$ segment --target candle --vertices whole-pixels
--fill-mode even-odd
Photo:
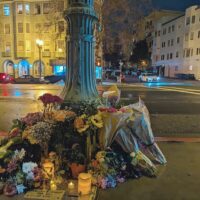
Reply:
[[[68,189],[74,189],[75,187],[74,183],[71,181],[68,185]]]
[[[91,188],[92,178],[91,174],[87,173],[81,173],[80,175],[79,173],[78,182],[78,193],[80,193],[82,195],[86,195],[90,193],[91,192]]]
[[[51,181],[50,184],[50,189],[53,191],[57,190],[57,186],[54,181]]]

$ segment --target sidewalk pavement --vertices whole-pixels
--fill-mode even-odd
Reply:
[[[200,182],[200,171],[199,173],[200,165],[200,161],[199,157],[200,151],[200,143],[185,143],[181,142],[177,143],[165,142],[160,142],[159,145],[161,148],[168,161],[166,166],[159,166],[159,174],[157,178],[151,178],[143,177],[138,180],[131,180],[118,186],[116,189],[102,190],[100,192],[98,200],[124,200],[122,199],[129,200],[200,200],[200,188],[199,190]]]

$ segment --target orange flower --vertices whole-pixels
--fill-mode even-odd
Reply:
[[[74,122],[74,126],[77,130],[80,134],[81,133],[85,131],[89,128],[89,125],[86,123],[85,122],[83,117],[77,117]]]

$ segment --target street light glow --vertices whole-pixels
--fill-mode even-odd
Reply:
[[[42,46],[44,45],[44,41],[39,39],[36,39],[36,44],[41,47]]]

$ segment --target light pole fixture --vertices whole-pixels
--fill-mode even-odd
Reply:
[[[40,79],[42,75],[42,62],[41,58],[42,46],[44,45],[44,41],[39,39],[37,39],[36,42],[36,44],[39,50],[39,75]]]

